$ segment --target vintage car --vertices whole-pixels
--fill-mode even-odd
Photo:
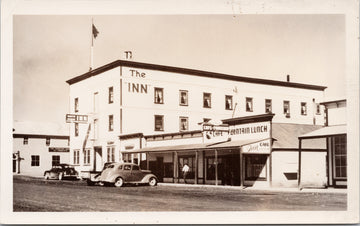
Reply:
[[[65,178],[76,179],[78,178],[78,173],[74,168],[74,167],[68,164],[55,164],[57,165],[53,165],[51,169],[44,172],[44,177],[46,180],[51,179],[56,179],[61,180]]]
[[[89,178],[87,181],[88,185],[93,185],[97,184],[101,185],[106,184],[112,184],[117,187],[121,187],[125,184],[147,184],[151,186],[156,186],[158,181],[157,177],[148,170],[141,170],[139,166],[135,164],[129,163],[113,163],[107,165],[103,170],[99,176],[93,178]]]

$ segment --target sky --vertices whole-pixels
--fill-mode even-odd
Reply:
[[[37,121],[65,123],[65,116],[69,111],[69,86],[65,81],[88,71],[90,63],[91,27],[92,17],[99,33],[94,42],[94,68],[98,67],[119,59],[124,59],[124,51],[133,51],[133,61],[203,70],[241,76],[278,80],[285,81],[288,73],[292,82],[320,85],[328,87],[325,92],[325,100],[344,99],[346,94],[345,75],[345,17],[339,14],[327,15],[294,15],[169,15],[69,16],[65,15],[51,16],[18,15],[13,17],[13,112],[15,121]]]

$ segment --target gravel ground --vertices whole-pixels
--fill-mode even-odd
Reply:
[[[13,211],[32,212],[75,212],[84,211],[89,212],[96,211],[117,212],[140,211],[254,211],[258,210],[265,211],[296,211],[305,210],[309,211],[324,210],[346,210],[347,206],[347,195],[340,193],[320,193],[316,192],[298,193],[271,191],[243,190],[209,187],[199,187],[183,186],[179,187],[171,186],[158,186],[154,187],[144,186],[128,186],[120,188],[95,186],[87,186],[85,181],[47,181],[37,178],[18,176],[14,176]]]

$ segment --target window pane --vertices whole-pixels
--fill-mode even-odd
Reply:
[[[203,107],[206,108],[211,108],[211,94],[209,93],[204,93],[203,96]]]
[[[154,91],[154,103],[161,104],[163,104],[163,88],[156,88],[155,86]]]

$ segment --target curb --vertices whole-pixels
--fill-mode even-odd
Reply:
[[[276,192],[297,193],[318,193],[339,194],[347,194],[347,189],[327,188],[322,189],[308,188],[310,189],[304,188],[299,190],[298,188],[279,188],[261,187],[257,188],[251,187],[229,186],[219,185],[218,186],[214,185],[194,184],[172,183],[158,183],[158,186],[179,187],[186,188],[184,187],[191,188],[208,188],[223,189],[227,189],[253,192],[251,191],[258,192]]]

